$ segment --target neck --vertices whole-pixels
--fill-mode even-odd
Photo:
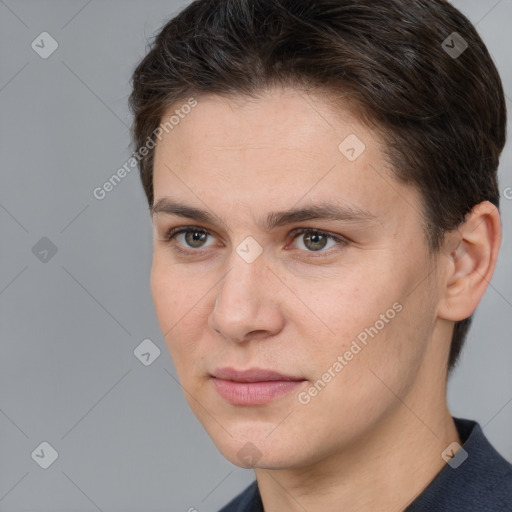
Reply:
[[[432,395],[433,382],[446,382],[446,376],[424,369],[426,380],[420,375],[416,382],[417,386],[404,397],[397,397],[396,406],[369,432],[346,447],[313,465],[290,469],[277,470],[255,469],[256,476],[265,512],[340,512],[356,512],[374,510],[394,512],[405,509],[424,489],[446,464],[440,455],[449,444],[455,441],[462,444],[446,403],[446,384],[438,386],[437,396]]]

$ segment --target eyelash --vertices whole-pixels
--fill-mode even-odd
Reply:
[[[164,234],[163,242],[170,245],[173,245],[175,250],[186,255],[197,254],[201,254],[202,250],[200,249],[185,249],[175,242],[175,237],[182,233],[195,232],[206,233],[204,234],[211,235],[207,229],[191,226],[186,226],[182,227],[172,228]],[[293,237],[293,242],[302,235],[307,233],[314,235],[320,235],[336,242],[340,246],[344,246],[348,244],[348,240],[324,231],[314,228],[297,228],[290,233]],[[325,251],[300,251],[303,252],[307,252],[312,257],[319,257],[328,256],[334,247],[332,247]]]

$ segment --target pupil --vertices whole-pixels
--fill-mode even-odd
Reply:
[[[197,247],[201,245],[196,243],[204,241],[206,234],[201,232],[189,232],[187,233],[186,234],[186,238],[187,242],[190,246]]]
[[[315,246],[315,245],[320,243],[320,246],[317,245],[316,247],[309,247],[310,249],[315,250],[319,250],[325,247],[325,243],[326,239],[323,235],[317,234],[311,234],[306,236],[306,240],[310,241]]]

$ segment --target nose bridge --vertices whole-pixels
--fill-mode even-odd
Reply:
[[[269,286],[267,263],[264,257],[263,248],[259,249],[252,240],[245,240],[233,250],[228,264],[229,270],[219,284],[213,310],[210,315],[210,326],[224,337],[235,340],[243,341],[247,334],[253,331],[274,331],[277,327],[276,314],[269,314],[269,309],[273,308],[272,301],[276,298]]]
[[[245,256],[251,254],[251,249],[247,249],[244,244],[240,244],[232,253],[228,264],[229,270],[220,284],[216,298],[215,309],[226,307],[236,307],[238,311],[241,307],[255,311],[261,299],[258,283],[262,281],[266,264],[264,258],[261,254],[255,258],[245,259]],[[242,257],[239,253],[242,248]]]

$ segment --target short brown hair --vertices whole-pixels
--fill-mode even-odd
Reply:
[[[188,6],[162,28],[132,76],[133,90],[129,101],[134,117],[132,129],[135,147],[138,151],[154,134],[168,108],[189,97],[210,94],[256,96],[273,85],[296,86],[321,90],[356,107],[366,120],[378,128],[384,139],[387,155],[397,179],[417,187],[422,196],[427,240],[433,252],[439,249],[446,233],[460,225],[475,205],[486,200],[499,207],[497,168],[506,137],[506,108],[501,80],[487,49],[470,21],[445,0],[196,0]],[[448,364],[449,371],[455,365],[471,322],[470,317],[455,324]],[[154,203],[152,182],[154,150],[139,161],[141,179],[150,206]],[[455,47],[460,55],[449,51]]]

